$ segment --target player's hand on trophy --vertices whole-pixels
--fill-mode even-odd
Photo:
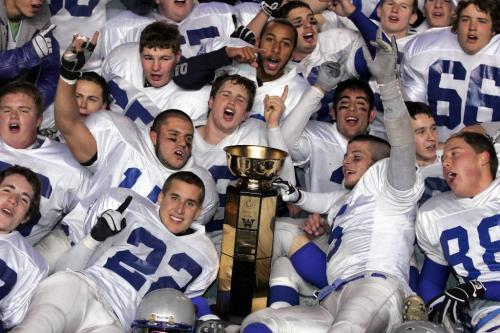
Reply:
[[[35,34],[31,41],[34,49],[40,59],[41,59],[51,54],[53,50],[51,36],[48,34],[57,27],[55,24],[51,24],[50,26],[43,30],[41,30]]]
[[[381,29],[378,29],[376,35],[376,40],[369,43],[376,49],[375,59],[372,58],[367,46],[362,46],[363,54],[369,70],[371,74],[376,80],[379,85],[397,80],[397,53],[398,55],[396,40],[394,36],[391,38],[391,42],[387,43],[383,38]]]
[[[282,115],[286,109],[285,103],[288,93],[288,85],[286,85],[281,96],[272,96],[266,95],[264,99],[264,117],[267,124],[268,128],[275,128],[279,127],[279,123]]]
[[[307,236],[312,239],[319,237],[327,233],[329,229],[329,226],[325,219],[319,214],[310,214],[303,224],[302,229]]]
[[[93,227],[90,234],[93,239],[100,242],[104,241],[108,238],[118,233],[126,227],[126,220],[123,216],[123,213],[128,206],[132,200],[132,196],[128,196],[122,204],[115,210],[109,209],[102,213],[98,218],[97,223]]]
[[[483,284],[480,281],[472,280],[447,290],[441,295],[429,303],[429,319],[437,322],[442,323],[445,315],[449,314],[453,322],[458,322],[463,315],[464,309],[468,306],[470,299],[483,298],[486,290]]]
[[[66,49],[61,58],[61,76],[68,84],[75,84],[77,79],[81,77],[81,73],[80,71],[89,59],[93,52],[97,43],[99,32],[96,31],[91,39],[87,37],[76,34],[73,35],[72,43]]]
[[[275,178],[272,183],[273,187],[277,189],[279,193],[280,196],[284,202],[290,202],[295,203],[299,201],[302,197],[302,195],[299,189],[298,189],[289,182],[280,178]]]

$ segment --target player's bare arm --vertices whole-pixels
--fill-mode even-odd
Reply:
[[[61,59],[62,67],[61,76],[58,83],[55,100],[55,118],[56,126],[64,137],[69,148],[76,159],[81,163],[85,163],[92,159],[97,153],[97,144],[92,134],[81,117],[79,112],[79,108],[75,96],[75,88],[76,80],[81,74],[79,71],[90,57],[98,39],[98,32],[96,32],[90,41],[80,36],[75,36],[72,43],[68,48]]]

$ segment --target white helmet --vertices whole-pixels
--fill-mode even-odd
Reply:
[[[445,333],[449,332],[441,325],[428,321],[409,321],[404,323],[390,332],[393,333]]]
[[[195,308],[190,299],[186,297],[183,293],[177,290],[169,288],[155,290],[147,294],[142,300],[137,310],[135,319],[132,325],[132,333],[159,332],[193,332],[196,320],[195,313]]]

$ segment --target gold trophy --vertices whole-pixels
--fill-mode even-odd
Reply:
[[[227,157],[228,168],[238,179],[230,183],[227,188],[219,273],[218,278],[217,309],[219,313],[226,316],[229,320],[238,322],[251,312],[266,306],[268,285],[270,273],[274,225],[277,203],[277,191],[272,188],[272,178],[276,176],[281,169],[288,154],[284,151],[263,146],[247,145],[224,147]]]

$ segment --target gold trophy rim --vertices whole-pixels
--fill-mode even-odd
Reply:
[[[234,145],[223,148],[226,153],[228,167],[231,173],[240,179],[266,180],[270,180],[277,176],[277,175],[283,166],[288,153],[285,151],[275,148],[259,145]]]

